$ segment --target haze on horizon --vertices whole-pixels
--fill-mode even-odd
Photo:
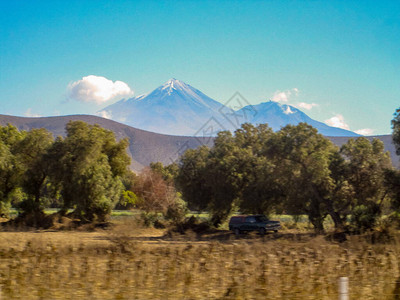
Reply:
[[[314,119],[330,125],[368,135],[391,134],[390,121],[395,110],[399,107],[400,83],[400,1],[369,1],[357,2],[329,1],[203,1],[199,2],[171,1],[1,1],[0,9],[0,113],[21,116],[40,116],[78,114],[92,114],[117,101],[150,92],[171,78],[177,78],[199,89],[211,98],[224,103],[238,90],[252,105],[271,100],[297,107]]]

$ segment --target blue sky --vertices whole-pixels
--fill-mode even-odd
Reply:
[[[108,78],[111,88],[114,81],[119,81],[126,95],[147,93],[173,77],[181,80],[197,88],[212,98],[223,103],[238,90],[250,103],[255,104],[272,99],[297,106],[314,119],[371,134],[387,134],[391,132],[390,121],[396,108],[400,107],[400,1],[138,1],[38,1],[0,0],[0,113],[24,116],[40,116],[93,113],[123,97],[117,93],[102,97],[102,101],[88,101],[71,96],[72,86],[89,75]]]

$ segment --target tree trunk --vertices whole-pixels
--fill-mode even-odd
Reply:
[[[334,223],[335,229],[340,230],[344,229],[344,223],[339,214],[335,211],[329,209],[329,214],[331,217]]]
[[[322,214],[321,211],[320,206],[320,202],[316,199],[312,199],[308,214],[310,222],[313,224],[315,232],[318,234],[320,234],[324,233],[324,229],[323,222],[326,216],[326,214]]]
[[[329,199],[325,201],[329,215],[330,215],[334,223],[335,229],[340,230],[342,230],[344,227],[344,223],[342,218],[341,218],[339,213],[334,209],[332,201]]]
[[[319,216],[315,216],[309,215],[309,219],[312,224],[313,224],[315,232],[318,234],[322,234],[324,233],[324,229],[323,222],[324,218]]]

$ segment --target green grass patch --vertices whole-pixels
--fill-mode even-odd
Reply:
[[[114,217],[127,216],[131,216],[138,215],[139,213],[139,212],[128,210],[113,210],[111,214],[112,218],[114,215]]]

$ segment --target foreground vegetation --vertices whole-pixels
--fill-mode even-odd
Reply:
[[[340,276],[350,277],[350,299],[396,299],[400,293],[400,236],[387,234],[350,236],[346,242],[338,244],[325,237],[308,232],[286,231],[276,234],[269,234],[263,237],[256,234],[250,234],[237,237],[223,230],[200,233],[188,231],[184,235],[171,231],[143,228],[130,221],[120,222],[109,230],[99,230],[92,232],[0,232],[0,276],[1,296],[6,299],[319,299],[338,299],[337,281]]]

